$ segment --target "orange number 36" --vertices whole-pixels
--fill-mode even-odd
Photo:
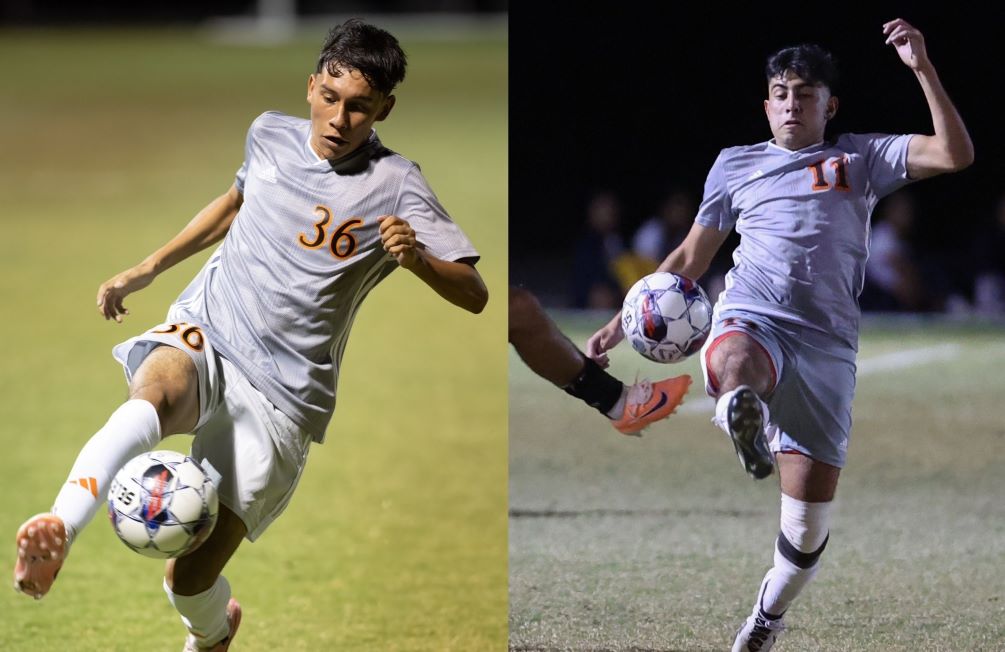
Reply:
[[[323,217],[313,225],[315,232],[310,241],[304,232],[300,234],[298,239],[301,245],[309,249],[316,249],[322,247],[327,240],[329,250],[334,257],[340,260],[351,257],[357,250],[358,242],[351,230],[363,225],[363,220],[359,218],[352,218],[341,223],[335,229],[330,231],[330,239],[328,227],[332,220],[332,210],[326,206],[318,205],[314,211]]]

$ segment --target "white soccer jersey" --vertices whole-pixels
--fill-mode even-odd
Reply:
[[[419,242],[433,255],[444,260],[477,259],[478,253],[458,226],[448,217],[416,165],[382,146],[375,133],[358,151],[334,164],[319,157],[309,145],[310,121],[268,111],[253,122],[247,136],[244,161],[235,181],[245,200],[224,241],[173,306],[173,313],[203,327],[219,353],[232,362],[272,403],[321,442],[334,409],[339,366],[354,317],[367,293],[398,266],[396,260],[382,249],[376,218],[393,214],[411,223]]]
[[[870,215],[879,199],[908,183],[906,160],[910,135],[843,134],[835,142],[826,142],[792,152],[770,142],[723,149],[710,170],[696,223],[723,231],[735,227],[742,239],[733,256],[735,267],[727,274],[726,287],[719,299],[722,309],[736,308],[783,319],[828,332],[857,349],[860,311],[857,300],[863,286],[868,247]]]

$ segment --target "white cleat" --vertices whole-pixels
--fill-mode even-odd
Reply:
[[[755,608],[755,612],[749,617],[737,633],[731,652],[769,652],[784,630],[785,626],[781,618],[775,620],[771,620],[764,617],[759,608]]]

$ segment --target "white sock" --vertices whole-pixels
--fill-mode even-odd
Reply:
[[[623,385],[623,389],[621,395],[615,405],[606,414],[610,419],[615,420],[620,419],[623,415],[626,403],[626,399],[629,388],[629,385]]]
[[[78,533],[89,523],[105,500],[111,480],[121,467],[135,456],[153,449],[160,440],[160,427],[158,415],[152,404],[144,400],[134,399],[126,402],[112,414],[105,425],[84,445],[72,467],[68,478],[56,498],[52,511],[62,519],[66,527],[68,541],[72,542]]]
[[[226,608],[231,596],[231,588],[225,577],[220,575],[210,589],[193,596],[184,596],[173,593],[165,578],[163,586],[169,600],[181,616],[181,620],[195,638],[200,648],[213,646],[229,635],[230,629]]]
[[[818,558],[806,569],[790,561],[780,550],[780,542],[776,540],[774,556],[774,565],[765,576],[759,591],[758,604],[762,612],[771,616],[782,616],[791,603],[815,576],[821,564]],[[805,555],[819,551],[827,539],[828,533],[829,512],[833,503],[807,503],[782,494],[781,532],[797,551]]]

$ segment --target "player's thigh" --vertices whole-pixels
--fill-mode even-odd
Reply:
[[[781,347],[767,323],[760,323],[752,316],[747,317],[725,313],[730,316],[717,316],[708,340],[701,353],[701,361],[706,380],[706,391],[713,396],[741,384],[750,385],[761,397],[770,394],[778,383],[783,368],[783,355]]]
[[[828,502],[834,499],[841,468],[814,459],[804,454],[793,452],[781,452],[776,455],[776,462],[779,472],[782,493],[805,502]]]
[[[133,375],[129,390],[130,398],[147,400],[156,408],[161,421],[162,434],[166,435],[191,431],[195,426],[199,417],[198,377],[195,365],[189,355],[176,348],[166,345],[160,345],[152,349]]]
[[[165,571],[165,577],[169,586],[176,595],[195,595],[209,589],[221,572],[246,535],[247,529],[244,523],[232,510],[220,504],[217,522],[211,535],[196,550],[180,558],[168,560]]]
[[[246,538],[255,541],[286,508],[304,470],[312,436],[268,401],[229,360],[222,358],[220,368],[223,378],[224,391],[221,405],[196,431],[192,446],[192,456],[200,462],[206,461],[221,477],[217,488],[220,502],[237,515],[246,526]]]

